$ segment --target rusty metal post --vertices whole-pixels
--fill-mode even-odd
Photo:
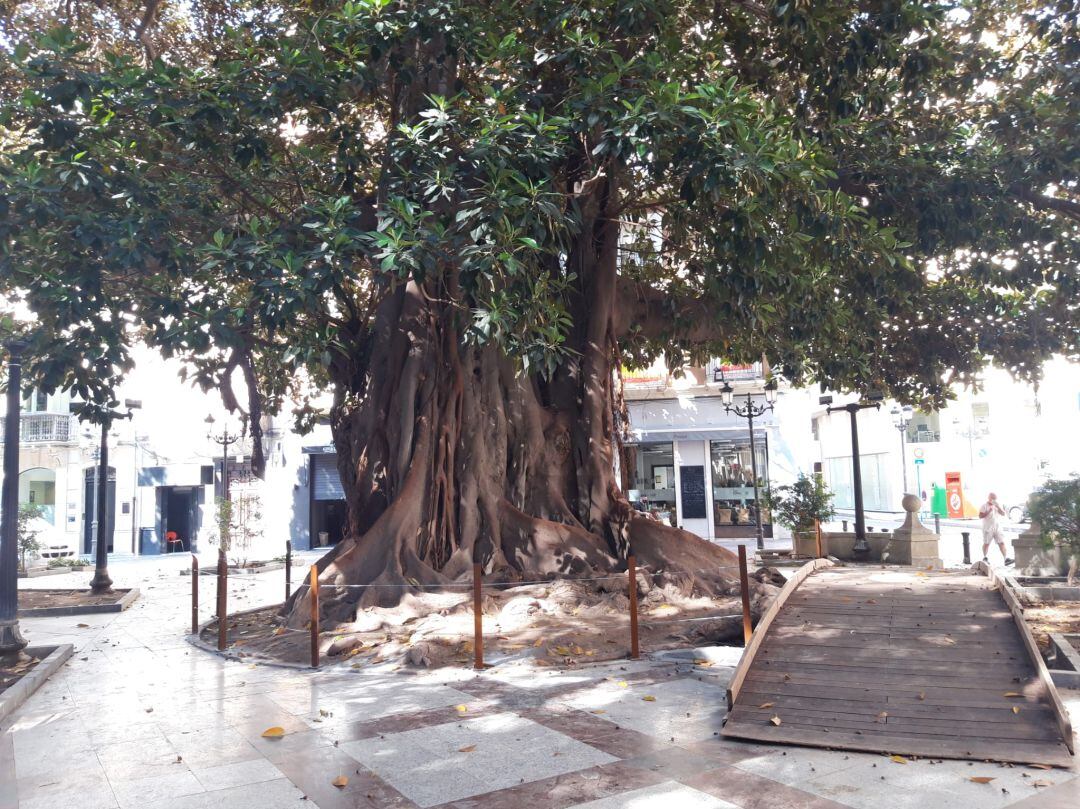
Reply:
[[[319,636],[319,586],[317,565],[312,565],[310,569],[311,615],[311,668],[318,668],[320,663]]]
[[[191,615],[192,627],[191,631],[194,636],[198,633],[198,613],[199,591],[199,565],[198,558],[192,553],[192,565],[191,569],[192,583],[192,592]]]
[[[631,642],[630,659],[639,659],[640,653],[639,645],[637,588],[636,581],[636,558],[631,554],[628,558],[628,590],[630,613],[630,624]]]
[[[481,670],[485,669],[483,652],[482,601],[482,565],[478,563],[473,563],[473,601],[474,623],[474,669]]]
[[[745,545],[740,544],[738,549],[741,597],[742,601],[742,609],[744,640],[744,645],[748,645],[751,639],[752,633],[749,588],[747,562],[747,557]]]
[[[219,552],[217,571],[218,575],[217,583],[218,587],[217,594],[218,650],[225,651],[227,644],[227,601],[228,567],[225,552]]]
[[[823,555],[822,550],[822,534],[819,520],[815,520],[815,527],[817,558],[822,558]]]
[[[290,540],[286,540],[285,567],[285,599],[287,602],[291,595],[291,577],[292,555],[292,546]]]

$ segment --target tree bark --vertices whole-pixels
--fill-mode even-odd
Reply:
[[[689,533],[660,524],[634,511],[619,487],[615,472],[617,392],[615,383],[618,319],[617,218],[609,215],[618,195],[614,179],[607,179],[582,207],[585,226],[567,261],[578,279],[571,344],[575,357],[548,378],[525,374],[495,346],[479,346],[465,341],[453,271],[436,289],[411,281],[386,295],[376,311],[366,374],[351,384],[359,397],[340,396],[332,422],[349,514],[349,534],[320,561],[320,605],[326,621],[350,621],[359,607],[393,605],[424,586],[467,580],[474,560],[481,562],[487,577],[508,582],[549,577],[579,577],[624,570],[629,551],[657,580],[674,581],[685,591],[716,595],[733,591],[735,555]],[[306,586],[285,606],[292,625],[302,625],[308,614]]]

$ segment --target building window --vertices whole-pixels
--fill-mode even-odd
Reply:
[[[676,503],[675,474],[673,444],[668,442],[629,445],[625,448],[624,457],[627,463],[627,472],[632,484],[631,498],[635,508],[651,513],[664,522],[675,525]]]
[[[898,510],[892,499],[890,476],[891,465],[888,453],[860,454],[860,463],[864,509],[872,511],[893,511]],[[851,456],[825,459],[826,482],[834,493],[834,505],[839,508],[854,509],[854,494],[852,460]]]
[[[927,443],[940,442],[940,421],[938,412],[924,413],[916,410],[907,428],[907,442],[912,443]]]
[[[718,528],[727,525],[752,525],[756,523],[754,509],[753,468],[748,434],[745,439],[725,440],[712,440],[710,444],[714,525]],[[765,436],[755,434],[756,465],[760,492],[764,497],[767,487],[767,441]],[[771,522],[770,516],[763,512],[763,525]]]

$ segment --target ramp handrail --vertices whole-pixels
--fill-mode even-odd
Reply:
[[[761,618],[755,628],[750,642],[745,649],[727,690],[727,700],[728,710],[731,710],[755,657],[772,622],[790,596],[806,577],[817,570],[834,566],[832,560],[820,558],[811,560],[798,569],[790,579],[785,583],[769,608]]]

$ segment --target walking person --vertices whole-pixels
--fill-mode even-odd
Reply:
[[[1004,516],[1006,512],[998,502],[996,494],[990,491],[986,502],[980,507],[979,514],[982,521],[983,543],[983,561],[988,562],[987,554],[991,541],[996,542],[1003,556],[1005,565],[1013,564],[1013,559],[1009,558],[1005,546],[1003,534],[1001,530],[999,517]]]

